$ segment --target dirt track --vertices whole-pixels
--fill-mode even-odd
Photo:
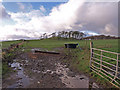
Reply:
[[[64,65],[61,63],[63,59],[64,55],[65,54],[56,55],[52,54],[48,54],[36,53],[28,52],[30,53],[26,53],[22,54],[13,61],[15,62],[11,64],[11,65],[16,72],[12,73],[9,77],[3,80],[3,88],[84,88],[95,87],[99,87],[93,82],[91,83],[88,77],[87,77],[83,75],[79,75],[75,73],[74,72],[69,70],[69,67],[68,69],[64,63]]]

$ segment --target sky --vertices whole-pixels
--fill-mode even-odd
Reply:
[[[109,35],[113,35],[118,36],[118,2],[87,2],[84,0],[69,0],[66,2],[4,2],[0,3],[0,40],[8,40],[27,39],[35,39],[39,38],[41,34],[46,33],[50,34],[51,33],[61,31],[68,31],[72,30],[75,31],[75,30],[89,33],[91,35],[96,35],[100,34]]]

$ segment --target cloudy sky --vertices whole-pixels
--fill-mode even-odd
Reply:
[[[9,40],[25,38],[25,39],[34,38],[39,38],[41,34],[45,33],[49,33],[61,31],[65,30],[67,31],[72,30],[76,30],[81,31],[88,32],[91,34],[97,34],[114,35],[118,36],[118,3],[116,2],[85,2],[85,0],[68,0],[68,2],[22,2],[6,2],[0,3],[0,14],[1,12],[0,19],[0,39],[3,40]]]

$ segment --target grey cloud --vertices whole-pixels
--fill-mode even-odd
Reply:
[[[0,3],[0,11],[1,15],[0,13],[0,19],[8,19],[12,16],[10,15],[6,12],[6,11],[5,7]]]
[[[10,39],[14,40],[25,39],[29,39],[31,38],[23,35],[8,35],[7,38]]]
[[[117,7],[118,3],[117,2],[115,3],[116,2],[106,3],[94,3],[90,2],[92,3],[86,3],[81,7],[78,9],[76,23],[85,23],[83,27],[80,29],[84,30],[85,29],[94,31],[99,33],[106,34],[110,34],[117,35],[118,31],[118,6]],[[108,33],[105,29],[107,25],[108,26],[109,23],[109,28],[111,29]]]
[[[78,31],[88,30],[99,33],[99,34],[103,34],[118,35],[118,3],[116,2],[85,2],[81,5],[82,4],[73,4],[73,0],[69,0],[68,4],[66,4],[66,3],[52,9],[52,12],[48,15],[50,16],[45,17],[43,21],[39,20],[42,22],[43,27],[45,30],[46,31],[55,31],[68,30],[80,30]],[[47,20],[47,25],[46,23]]]

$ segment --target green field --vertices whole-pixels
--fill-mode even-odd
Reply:
[[[103,84],[107,86],[107,81],[105,81],[105,80],[94,73],[94,74],[90,72],[89,64],[90,60],[90,42],[92,41],[94,45],[92,46],[95,48],[106,50],[114,52],[116,52],[120,53],[119,50],[118,45],[118,41],[120,40],[116,39],[102,40],[77,40],[63,39],[57,40],[59,39],[45,39],[43,40],[34,40],[24,41],[26,42],[22,45],[25,49],[25,51],[29,51],[33,48],[43,48],[49,50],[56,50],[56,48],[64,48],[64,44],[67,43],[78,43],[80,47],[80,48],[78,47],[75,49],[70,49],[72,50],[66,49],[64,49],[64,53],[66,53],[67,57],[67,59],[63,59],[63,61],[70,64],[69,68],[73,68],[79,71],[80,72],[89,74],[95,78],[96,78],[96,81]],[[7,48],[10,44],[21,42],[21,41],[13,41],[9,42],[3,42],[2,44],[3,48]],[[104,55],[113,56],[114,59],[114,55],[106,54]],[[116,62],[112,62],[110,63],[116,64]],[[80,50],[81,47],[82,50]]]
[[[20,43],[22,41],[3,41],[2,44],[2,49],[7,48],[12,44]]]
[[[119,52],[118,49],[118,39],[106,40],[71,40],[64,39],[60,40],[54,39],[47,39],[45,40],[31,40],[27,43],[26,43],[23,45],[27,48],[42,48],[53,49],[57,47],[64,47],[64,44],[67,43],[78,43],[81,48],[89,48],[90,44],[90,41],[92,41],[94,43],[94,47],[97,48],[101,49],[115,52]]]
[[[29,40],[29,41],[28,43],[24,43],[24,44],[23,46],[27,48],[43,48],[52,49],[58,47],[64,47],[64,44],[67,43],[78,43],[81,48],[87,48],[85,47],[89,48],[90,42],[91,41],[94,43],[94,48],[98,48],[101,49],[115,52],[119,52],[118,49],[118,41],[120,40],[116,39],[110,39],[112,40],[108,39],[110,40],[72,40],[64,39],[60,40],[56,39],[46,39],[44,40]],[[2,43],[2,48],[6,48],[10,46],[10,44],[18,43],[22,41],[5,41],[3,42]]]

